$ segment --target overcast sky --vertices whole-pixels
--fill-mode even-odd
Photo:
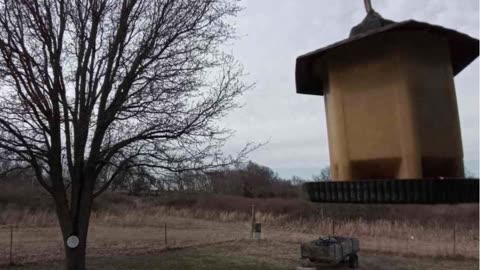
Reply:
[[[294,75],[296,57],[307,52],[323,47],[347,37],[352,26],[358,24],[366,15],[362,0],[248,0],[241,2],[245,9],[236,20],[237,33],[240,37],[228,49],[243,65],[248,74],[247,81],[257,84],[242,99],[244,107],[235,111],[222,121],[224,126],[236,130],[236,135],[227,146],[227,151],[231,152],[237,150],[248,141],[264,142],[269,140],[268,144],[250,155],[250,160],[270,167],[284,177],[295,175],[307,178],[329,164],[329,158],[325,114],[323,97],[296,94]],[[385,18],[397,21],[412,19],[451,28],[477,38],[479,34],[479,0],[422,0],[418,1],[406,0],[372,0],[373,8]],[[459,74],[455,79],[462,133],[465,163],[467,167],[478,175],[479,146],[479,63],[478,59]]]

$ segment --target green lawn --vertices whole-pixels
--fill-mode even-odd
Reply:
[[[148,269],[155,270],[179,269],[186,270],[192,269],[201,270],[214,270],[219,269],[246,270],[248,269],[257,270],[290,269],[279,265],[275,265],[262,262],[253,257],[245,256],[237,256],[225,253],[220,250],[212,248],[205,248],[201,249],[194,249],[170,251],[157,256],[153,255],[133,256],[121,256],[104,258],[89,258],[87,261],[87,270],[144,270]],[[63,262],[54,263],[18,266],[7,268],[9,270],[59,270],[63,269]]]

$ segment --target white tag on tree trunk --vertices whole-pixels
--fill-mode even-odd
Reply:
[[[79,244],[79,238],[77,236],[73,235],[72,235],[68,237],[66,242],[68,247],[74,249],[72,248],[76,248]]]

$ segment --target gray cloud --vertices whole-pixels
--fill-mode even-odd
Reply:
[[[324,104],[322,97],[295,94],[294,74],[295,60],[297,56],[340,40],[347,37],[351,27],[359,23],[365,15],[362,0],[306,0],[300,1],[278,0],[251,0],[241,2],[246,8],[235,21],[240,38],[227,48],[239,59],[249,74],[247,79],[257,84],[243,98],[244,107],[230,114],[221,124],[236,131],[236,135],[227,146],[227,151],[232,152],[239,148],[247,141],[255,141],[259,142],[269,140],[269,144],[251,155],[252,160],[276,169],[285,176],[295,174],[308,177],[313,172],[329,164]],[[417,1],[405,0],[373,1],[374,8],[386,18],[398,21],[413,19],[452,28],[478,38],[479,4],[477,0],[448,1],[428,0]],[[473,161],[479,159],[479,77],[479,62],[477,60],[455,78],[462,132],[465,160]]]

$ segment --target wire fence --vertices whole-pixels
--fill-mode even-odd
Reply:
[[[315,239],[320,235],[339,235],[359,238],[362,251],[384,252],[397,255],[436,256],[478,258],[479,247],[477,230],[455,225],[450,228],[421,226],[416,227],[394,222],[383,222],[371,224],[361,221],[339,221],[327,219],[319,223],[316,230],[304,230],[305,224],[280,224],[263,216],[253,208],[250,221],[222,221],[170,216],[146,225],[112,222],[93,222],[89,230],[88,251],[89,256],[133,255],[177,248],[212,244],[230,241],[253,239],[271,240],[273,246],[275,242],[288,243],[291,247],[290,253],[298,255],[299,243]],[[61,260],[63,256],[63,244],[59,226],[28,226],[2,225],[0,229],[0,265],[10,265],[53,260]]]

